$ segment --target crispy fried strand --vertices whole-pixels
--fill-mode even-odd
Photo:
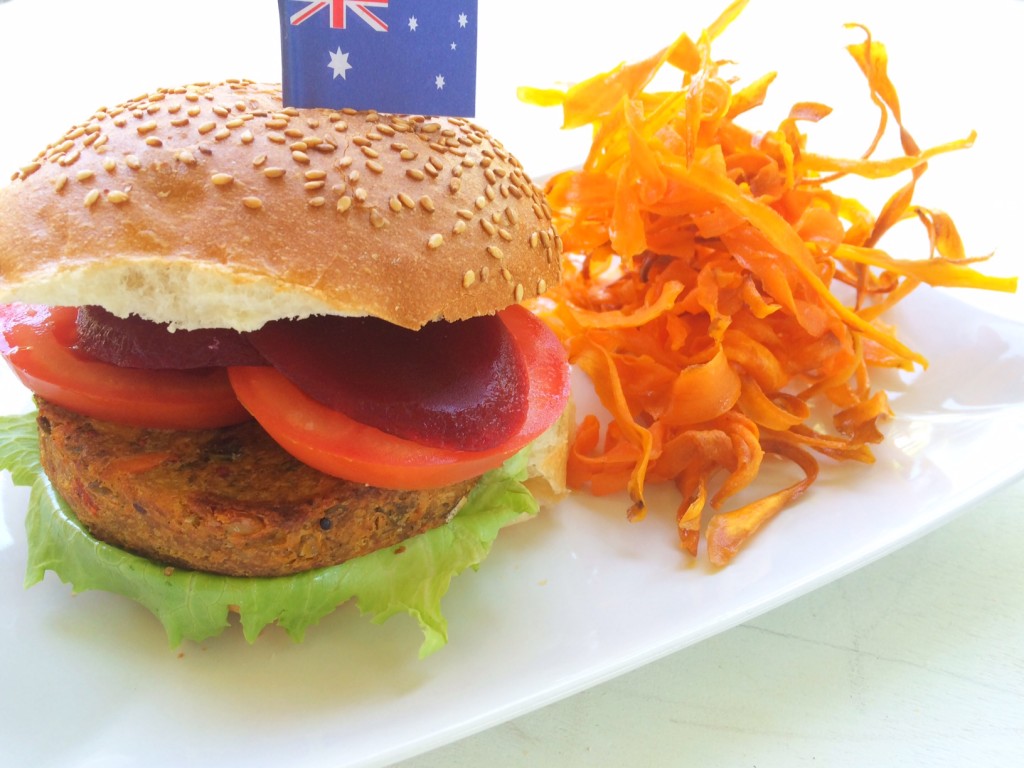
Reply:
[[[711,54],[711,43],[742,11],[746,0],[737,0],[695,41],[685,34],[647,59],[600,74],[565,91],[522,89],[523,100],[542,106],[562,106],[565,127],[593,126],[593,145],[581,169],[555,175],[545,188],[564,244],[566,279],[538,309],[567,345],[571,361],[587,373],[612,419],[605,430],[592,414],[580,424],[570,456],[570,484],[600,494],[629,491],[629,520],[644,518],[646,483],[673,482],[683,497],[676,514],[681,547],[696,556],[703,529],[710,562],[726,565],[757,530],[808,489],[819,473],[814,453],[838,460],[874,461],[870,446],[884,439],[879,424],[891,414],[885,392],[871,389],[869,367],[910,369],[927,361],[900,341],[878,318],[921,284],[1014,291],[1017,279],[989,277],[974,270],[951,217],[913,203],[916,182],[937,156],[972,146],[974,135],[921,150],[903,123],[897,92],[887,74],[887,50],[861,26],[866,39],[847,48],[866,79],[880,122],[864,156],[850,159],[810,153],[797,123],[822,121],[832,110],[820,103],[797,103],[777,129],[754,133],[733,122],[760,106],[776,74],[772,73],[737,91]],[[766,453],[796,464],[805,479],[731,511],[720,511],[724,503],[756,478]],[[871,179],[910,176],[875,215],[859,201],[836,193],[832,183],[849,174]],[[896,259],[877,246],[883,235],[900,221],[917,219],[924,227],[930,248],[926,259]],[[879,160],[872,157],[891,121],[898,127],[903,155]],[[682,77],[678,91],[651,92],[647,89],[662,67],[676,68]],[[824,411],[833,414],[830,428],[810,419]]]

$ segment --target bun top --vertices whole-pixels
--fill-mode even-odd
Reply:
[[[485,130],[467,120],[283,107],[280,85],[232,81],[159,90],[112,108],[102,108],[45,149],[0,191],[0,302],[19,301],[57,305],[100,305],[121,317],[132,313],[176,328],[227,327],[249,331],[272,319],[319,314],[373,315],[412,329],[434,319],[456,320],[489,313],[541,293],[560,279],[560,246],[545,198],[512,155]]]

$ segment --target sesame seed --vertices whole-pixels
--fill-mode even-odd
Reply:
[[[231,134],[230,130],[226,128],[223,128],[214,135],[215,140],[220,141],[228,138]]]
[[[288,124],[288,119],[276,118],[267,121],[266,124],[267,127],[273,129],[279,129],[286,128]]]
[[[321,196],[317,196],[312,198],[308,200],[308,205],[312,207],[322,207],[325,203],[325,198]]]
[[[489,221],[485,219],[480,220],[481,227],[488,235],[493,237],[497,233],[497,229],[494,224]]]
[[[257,157],[253,159],[253,167],[259,167],[266,163],[267,158],[267,154],[262,154],[257,156]]]
[[[507,207],[504,212],[506,218],[509,224],[515,226],[518,222],[519,218],[517,213],[511,207]]]
[[[433,233],[429,238],[427,242],[427,246],[431,249],[437,249],[441,247],[444,241],[443,236],[439,233]]]
[[[387,221],[381,213],[375,208],[370,211],[370,222],[373,227],[379,229],[384,227],[387,225]]]
[[[305,181],[304,188],[308,191],[315,191],[323,188],[326,182],[323,180]]]
[[[84,206],[88,208],[93,206],[96,203],[100,196],[100,191],[97,189],[93,189],[84,196],[83,202]]]
[[[456,235],[463,233],[467,229],[467,225],[465,221],[461,220],[457,220],[452,228],[452,233]]]
[[[234,118],[226,122],[225,125],[228,129],[234,129],[240,127],[245,124],[245,120],[241,118]]]
[[[511,284],[512,280],[512,276],[510,271],[506,268],[502,267],[501,272],[503,277],[507,282]]]
[[[487,282],[489,278],[490,271],[488,266],[483,266],[479,271],[479,275],[482,282]]]
[[[469,270],[465,272],[463,277],[462,284],[464,288],[468,288],[475,282],[476,278],[475,274],[473,270]]]
[[[371,171],[377,174],[382,174],[384,170],[383,165],[378,162],[374,160],[368,160],[366,163],[366,167]]]
[[[410,168],[406,170],[406,176],[414,180],[419,181],[425,180],[426,176],[423,171],[414,168]]]
[[[137,126],[137,131],[140,135],[144,135],[151,132],[157,128],[157,122],[151,120]]]
[[[449,183],[449,190],[452,195],[456,194],[460,191],[461,187],[461,180],[457,178],[452,178]]]
[[[302,164],[307,164],[311,161],[308,155],[301,151],[292,151],[292,157],[295,162]]]
[[[230,114],[229,110],[221,106],[215,106],[212,111],[217,115],[221,117],[225,117]]]
[[[352,198],[348,196],[342,196],[337,203],[337,210],[340,212],[344,212],[350,209],[352,205]]]
[[[478,196],[475,201],[475,207],[479,210],[485,208],[488,202],[485,196]]]
[[[89,180],[93,178],[95,174],[92,170],[82,170],[77,173],[76,176],[77,181],[82,182]]]
[[[152,136],[147,138],[145,143],[149,146],[154,147],[162,147],[163,145],[162,140],[154,136]]]
[[[321,180],[325,179],[327,175],[325,171],[319,170],[309,170],[304,173],[304,177],[308,180]]]
[[[416,159],[418,153],[408,149],[403,149],[400,153],[400,157],[402,160],[409,161]]]
[[[474,214],[471,210],[465,209],[460,209],[455,212],[458,217],[467,221],[474,219]]]
[[[242,198],[242,202],[245,207],[253,210],[260,209],[264,206],[262,202],[259,197],[250,197]]]
[[[419,200],[420,205],[425,211],[430,212],[435,212],[435,207],[433,201],[429,196],[423,195]]]
[[[334,124],[334,130],[337,132],[343,132],[347,131],[348,126],[347,122],[343,120],[340,120]]]
[[[280,167],[268,167],[263,170],[263,174],[268,178],[279,178],[285,174],[285,169]]]
[[[358,202],[362,203],[366,201],[368,197],[368,193],[366,189],[362,187],[357,187],[354,191],[353,195]]]
[[[104,160],[103,165],[104,170],[109,173],[113,173],[117,170],[117,165],[116,161],[112,158],[108,158]]]
[[[294,151],[305,151],[309,148],[309,144],[304,141],[296,141],[291,144],[289,148]]]
[[[540,240],[539,233],[535,231],[531,233],[529,240],[530,247],[534,249],[538,247]]]
[[[198,132],[204,135],[212,131],[216,128],[216,123],[212,121],[204,123],[198,127]]]
[[[510,242],[513,240],[512,234],[507,230],[503,228],[498,228],[498,234],[501,239]]]
[[[284,135],[289,138],[296,139],[301,139],[304,135],[303,131],[297,128],[290,128],[284,131]]]
[[[231,174],[223,173],[216,173],[211,176],[212,183],[217,186],[223,186],[232,184],[234,180],[233,176]]]
[[[133,170],[137,170],[141,168],[141,162],[134,154],[130,154],[125,156],[125,162],[128,167]]]
[[[361,149],[362,153],[367,157],[371,159],[375,159],[379,158],[379,154],[376,150],[371,147],[367,146],[363,146]]]
[[[486,251],[490,256],[497,259],[502,259],[504,254],[502,250],[496,246],[487,246]]]
[[[129,200],[129,196],[126,192],[119,190],[112,190],[107,193],[107,200],[114,204],[123,204]]]
[[[522,301],[524,297],[524,289],[522,283],[516,285],[515,290],[515,300],[518,302]]]
[[[389,206],[392,211],[397,213],[402,211],[403,207],[402,202],[397,197],[392,197],[389,201]]]
[[[539,278],[537,284],[537,294],[544,294],[547,290],[547,283],[543,278]]]
[[[267,139],[271,142],[277,144],[284,144],[286,140],[285,137],[279,134],[268,134]]]
[[[192,152],[188,150],[182,150],[177,153],[177,159],[181,162],[187,165],[196,165],[197,161]]]

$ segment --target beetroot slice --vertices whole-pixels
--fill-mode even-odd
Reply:
[[[260,365],[266,363],[244,335],[230,329],[205,329],[186,331],[169,331],[166,324],[152,322],[133,315],[127,318],[120,318],[99,306],[79,307],[77,319],[78,339],[73,349],[105,362],[122,367],[149,369],[188,369],[237,365]]]
[[[490,449],[505,442],[519,430],[527,413],[529,384],[522,355],[510,332],[498,316],[486,316],[458,322],[432,322],[416,332],[373,318],[318,316],[295,321],[274,321],[247,336],[267,361],[313,399],[356,420],[395,435],[429,446],[469,451]]]

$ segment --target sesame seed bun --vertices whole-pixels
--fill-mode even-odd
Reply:
[[[544,197],[512,155],[485,130],[467,120],[283,107],[279,85],[233,81],[159,90],[112,108],[102,108],[46,148],[0,192],[0,300],[60,305],[98,304],[120,316],[132,313],[179,328],[223,327],[250,331],[273,319],[321,314],[372,315],[412,329],[436,319],[456,320],[490,313],[541,293],[560,279],[560,245]]]

